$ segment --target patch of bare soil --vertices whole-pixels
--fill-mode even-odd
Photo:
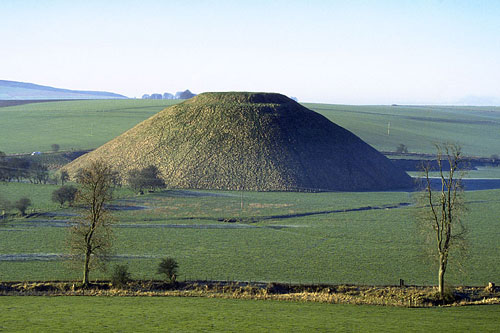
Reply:
[[[162,296],[195,297],[272,300],[316,302],[330,303],[383,305],[387,306],[410,307],[455,306],[490,304],[500,304],[500,288],[493,285],[482,287],[458,287],[447,291],[444,299],[440,298],[435,287],[423,286],[370,286],[348,285],[329,285],[325,284],[309,285],[286,284],[280,283],[255,283],[228,281],[193,281],[177,282],[172,284],[159,281],[130,281],[125,288],[115,288],[110,282],[104,281],[95,282],[88,288],[84,289],[79,283],[64,281],[53,282],[6,282],[0,283],[0,296],[11,295],[40,296],[79,296],[83,295],[102,296]]]

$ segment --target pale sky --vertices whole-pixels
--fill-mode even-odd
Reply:
[[[416,0],[330,1],[256,1],[156,1],[152,0],[58,1],[0,0],[0,79],[27,82],[69,89],[109,91],[139,98],[145,93],[163,93],[189,89],[197,94],[206,91],[271,91],[297,97],[300,101],[343,104],[453,104],[470,96],[494,98],[500,102],[500,1],[461,0],[421,1]]]

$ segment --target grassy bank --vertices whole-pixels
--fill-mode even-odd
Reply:
[[[473,331],[492,332],[497,330],[500,323],[498,315],[500,306],[490,306],[447,308],[414,309],[368,306],[337,305],[314,303],[267,301],[200,298],[156,298],[118,297],[114,298],[88,297],[0,297],[0,310],[2,314],[0,329],[11,332],[18,331],[91,331],[95,332],[112,330],[125,332],[146,331],[173,331],[182,332],[205,331],[246,331],[250,332],[271,331],[309,331],[313,330],[326,331],[375,331],[400,332],[403,327],[406,332],[419,331],[447,331],[462,332]]]

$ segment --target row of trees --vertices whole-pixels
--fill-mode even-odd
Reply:
[[[64,170],[51,178],[48,167],[41,162],[25,158],[13,157],[8,157],[2,152],[0,152],[0,181],[6,181],[8,182],[15,181],[19,182],[26,181],[36,184],[59,183],[64,186],[69,179],[69,174]],[[165,183],[161,177],[158,167],[151,165],[141,169],[134,169],[128,172],[127,181],[131,188],[135,191],[142,194],[145,190],[152,191],[165,187]],[[115,185],[121,185],[121,180],[117,173],[113,180]]]
[[[48,167],[42,163],[38,161],[26,158],[14,157],[8,157],[0,155],[0,181],[4,181],[8,182],[17,181],[17,182],[28,181],[34,184],[61,183],[62,185],[70,179],[67,172],[63,171],[56,176],[51,177]]]
[[[45,184],[49,182],[49,172],[48,167],[39,162],[23,158],[9,157],[11,158],[3,157],[0,160],[0,181],[21,181],[26,180],[36,184]]]

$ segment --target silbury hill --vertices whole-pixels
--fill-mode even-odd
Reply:
[[[113,164],[125,180],[129,170],[156,165],[170,188],[276,191],[368,191],[408,188],[412,186],[411,178],[403,171],[394,166],[387,158],[349,131],[333,123],[323,116],[306,108],[284,95],[273,93],[226,92],[222,93],[204,93],[182,103],[167,108],[95,150],[75,160],[64,168],[73,175],[90,160],[102,159]]]

